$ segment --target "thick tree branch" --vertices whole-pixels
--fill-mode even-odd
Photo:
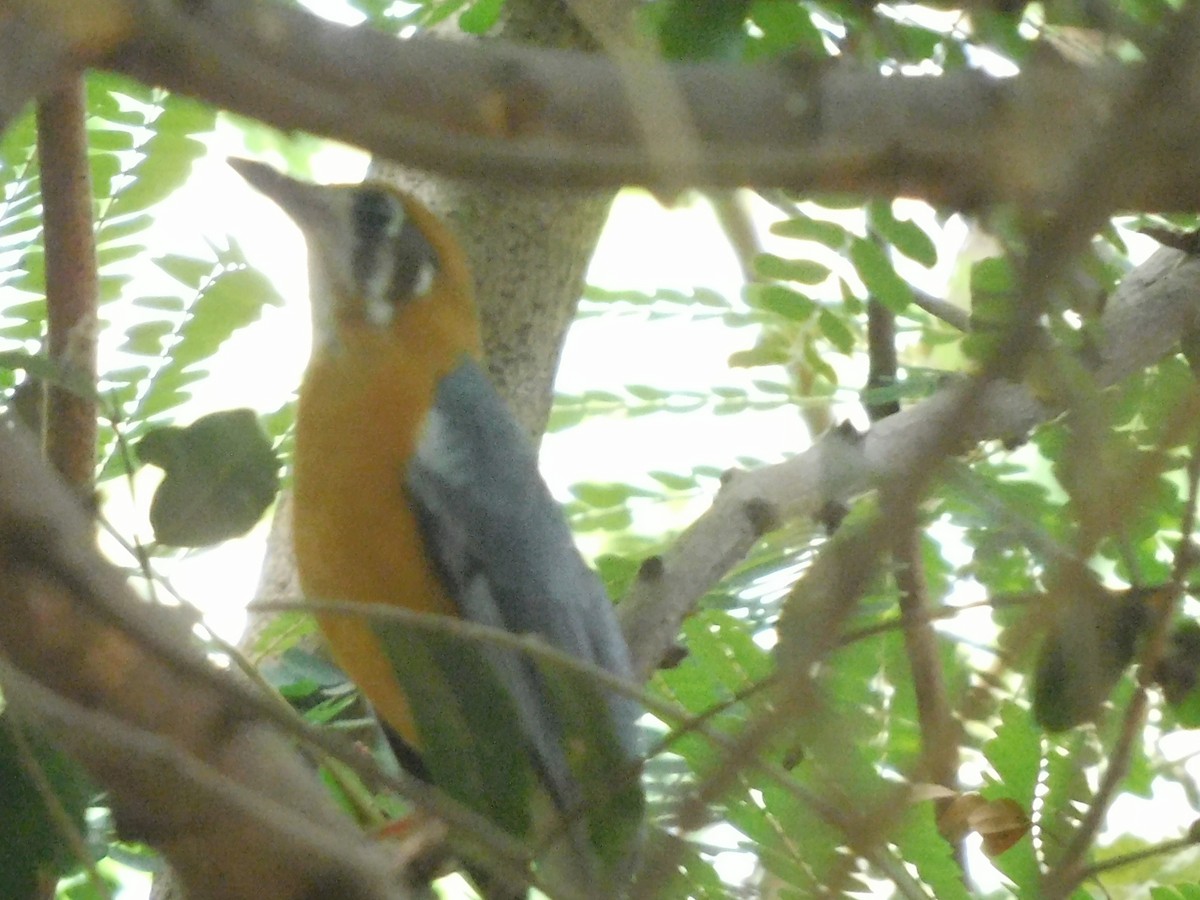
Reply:
[[[197,679],[191,672],[206,663],[189,639],[190,623],[170,610],[149,606],[131,595],[121,576],[93,552],[89,522],[64,486],[52,478],[29,443],[9,425],[0,427],[0,607],[6,625],[0,632],[0,677],[6,701],[22,719],[47,730],[58,744],[75,755],[110,792],[122,827],[162,849],[194,900],[251,896],[279,900],[326,896],[335,884],[341,896],[382,900],[405,895],[391,883],[390,865],[337,809],[282,736],[250,715],[210,679]],[[173,649],[176,666],[143,647],[98,611],[122,609]]]
[[[119,70],[286,128],[301,128],[361,144],[379,155],[447,174],[559,185],[591,186],[638,182],[669,194],[691,184],[770,183],[805,189],[916,193],[950,204],[974,204],[998,196],[1048,195],[1072,159],[1078,141],[1111,105],[1113,93],[1095,76],[1065,69],[1002,82],[971,73],[926,79],[886,78],[867,71],[788,64],[745,66],[702,64],[651,67],[670,73],[697,147],[687,147],[667,165],[645,133],[646,112],[631,102],[630,73],[596,55],[495,45],[466,46],[422,38],[402,43],[366,29],[343,29],[297,10],[229,0],[210,0],[188,15],[169,5],[145,4],[137,11],[138,32],[110,64]],[[1190,156],[1176,152],[1172,164],[1196,171]]]
[[[1016,78],[996,79],[966,70],[928,78],[890,77],[840,64],[654,64],[654,70],[669,73],[696,142],[665,166],[658,142],[647,140],[644,111],[629,101],[631,73],[597,55],[496,44],[464,44],[421,38],[403,42],[366,28],[349,29],[261,0],[211,0],[188,4],[127,0],[85,0],[37,22],[18,14],[1,23],[0,46],[15,46],[12,29],[34,30],[31,47],[70,33],[98,6],[115,7],[127,29],[110,28],[67,61],[94,59],[107,47],[99,64],[287,129],[302,129],[360,145],[386,158],[445,174],[519,183],[578,187],[641,183],[668,195],[686,186],[779,185],[796,189],[918,196],[960,208],[1010,200],[1036,207],[1052,203],[1099,124],[1119,110],[1129,79],[1117,68],[1078,69],[1058,61],[1033,62]],[[1191,152],[1200,131],[1200,83],[1189,70],[1174,72],[1172,102],[1152,104],[1139,121],[1139,164],[1121,168],[1106,189],[1106,199],[1123,208],[1178,210],[1200,207],[1200,157]],[[21,98],[6,84],[0,111],[19,108]],[[47,78],[22,79],[14,90],[38,90]],[[36,0],[13,0],[20,14]]]
[[[80,71],[127,37],[132,28],[129,5],[121,0],[92,0],[76,3],[71,0],[16,0],[0,5],[0,131],[32,100],[53,92],[77,76]]]
[[[1018,438],[1059,411],[1038,400],[1024,385],[998,380],[981,386],[966,378],[954,380],[933,396],[875,424],[866,434],[857,437],[840,428],[828,432],[809,449],[784,463],[749,472],[739,472],[727,481],[709,511],[688,528],[665,555],[646,566],[620,607],[622,625],[640,673],[649,675],[673,643],[683,618],[694,608],[695,603],[739,561],[763,532],[782,520],[814,516],[830,501],[843,501],[918,471],[932,435],[959,433],[963,451],[985,440]],[[1102,338],[1093,375],[1099,387],[1111,385],[1176,351],[1181,335],[1200,324],[1200,259],[1164,247],[1129,275],[1109,301],[1101,321]],[[962,399],[975,392],[970,421],[963,421]]]

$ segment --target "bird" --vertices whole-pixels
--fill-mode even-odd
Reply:
[[[300,228],[307,245],[314,346],[298,393],[293,468],[293,541],[301,590],[308,599],[394,606],[487,625],[529,637],[630,683],[633,671],[611,600],[576,548],[565,516],[540,475],[533,443],[499,396],[486,373],[472,278],[465,253],[451,230],[417,199],[382,182],[322,185],[294,179],[261,162],[234,158],[228,162],[249,184],[281,207]],[[415,628],[384,628],[366,617],[325,614],[316,615],[333,657],[373,704],[401,764],[543,852],[539,866],[580,896],[619,897],[634,871],[644,832],[644,795],[639,781],[638,704],[625,694],[599,690],[588,679],[568,679],[516,650],[476,645]],[[495,740],[479,740],[480,728],[497,732]],[[486,872],[476,883],[486,895]]]

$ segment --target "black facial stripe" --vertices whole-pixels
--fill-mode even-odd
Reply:
[[[387,241],[388,233],[397,216],[403,216],[403,210],[398,200],[383,190],[372,188],[364,188],[356,192],[352,209],[352,221],[355,238],[353,248],[352,271],[357,282],[363,284],[368,282],[382,261],[381,253]]]

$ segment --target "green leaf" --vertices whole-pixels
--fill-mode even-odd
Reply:
[[[199,290],[204,282],[214,275],[214,263],[210,260],[186,257],[175,254],[155,258],[154,263],[167,274],[174,278],[186,287],[195,290]]]
[[[1017,308],[1013,294],[1015,277],[1010,261],[1006,258],[987,258],[972,265],[970,280],[971,296],[971,331],[963,341],[964,352],[973,359],[985,360],[997,350],[1001,337],[1012,324]]]
[[[1005,798],[1015,801],[1027,814],[1032,808],[1040,761],[1040,738],[1027,711],[1011,701],[1001,706],[1001,724],[996,730],[995,737],[984,745],[984,754],[997,774],[997,782],[984,788],[981,792],[986,799],[993,800]],[[1023,887],[1038,885],[1042,876],[1031,840],[1023,839],[1004,853],[992,859],[992,863],[1015,885]]]
[[[785,53],[801,54],[806,52],[822,57],[827,54],[821,33],[813,23],[810,10],[803,5],[786,0],[755,0],[750,4],[749,17],[761,32],[761,38],[755,43],[759,52],[754,55]]]
[[[33,240],[42,227],[42,213],[39,209],[32,213],[24,215],[15,215],[5,218],[0,224],[0,239],[14,239],[25,234],[28,240]]]
[[[786,237],[817,242],[836,251],[841,251],[851,236],[846,228],[836,223],[812,218],[806,216],[786,220],[773,224],[770,228],[771,233]]]
[[[324,656],[300,647],[293,646],[286,649],[279,655],[269,660],[260,667],[260,672],[273,687],[280,690],[301,682],[307,682],[322,688],[336,687],[347,683],[347,676]]]
[[[498,20],[504,4],[504,0],[474,0],[466,10],[459,16],[458,23],[460,28],[467,33],[481,35],[491,30]]]
[[[785,286],[776,284],[752,284],[746,288],[746,299],[751,306],[771,312],[793,321],[800,322],[807,320],[819,308],[817,303],[803,294]]]
[[[45,896],[45,886],[78,867],[82,860],[77,859],[66,835],[27,769],[27,764],[38,766],[62,811],[74,828],[86,832],[85,813],[95,792],[78,765],[38,735],[26,729],[21,730],[31,756],[26,757],[11,730],[16,726],[11,713],[5,712],[0,715],[0,896],[17,899]]]
[[[894,20],[888,20],[888,27],[898,35],[899,42],[903,49],[903,58],[914,61],[923,61],[935,55],[943,42],[944,38],[943,32],[907,24],[902,25]]]
[[[175,312],[183,312],[186,307],[184,300],[177,295],[157,295],[155,296],[143,296],[135,297],[132,301],[134,305],[153,310]]]
[[[990,257],[978,261],[971,267],[970,286],[973,300],[978,301],[981,295],[1001,296],[1010,297],[1014,289],[1015,277],[1010,259],[1004,257]]]
[[[128,150],[134,148],[134,138],[131,132],[127,130],[102,127],[92,127],[88,129],[87,136],[88,145],[91,150],[116,151]]]
[[[86,399],[96,399],[96,391],[90,379],[81,375],[78,371],[40,354],[32,354],[21,351],[2,351],[0,355],[0,369],[12,371],[25,371],[32,377],[66,389],[77,395]]]
[[[561,744],[569,750],[567,760],[575,779],[582,791],[582,809],[590,844],[601,864],[600,894],[612,897],[619,893],[617,886],[629,874],[625,870],[641,837],[645,808],[645,797],[640,784],[640,767],[632,764],[629,748],[624,747],[617,733],[610,709],[610,702],[628,703],[624,698],[612,699],[608,692],[599,688],[591,677],[539,660],[539,670],[561,729]]]
[[[114,153],[92,153],[89,158],[93,193],[99,197],[108,197],[112,192],[112,186],[115,179],[121,172],[121,159]]]
[[[621,597],[625,595],[638,576],[643,560],[613,553],[604,553],[595,559],[595,568],[603,583],[609,597]]]
[[[578,483],[571,486],[570,491],[573,496],[586,505],[597,508],[606,508],[625,505],[633,496],[652,496],[649,492],[638,489],[630,485],[617,482],[600,483],[591,482],[587,483]]]
[[[850,245],[850,260],[871,297],[877,299],[891,310],[898,313],[903,312],[912,303],[912,291],[906,282],[897,275],[891,262],[881,248],[871,240],[856,237]]]
[[[634,384],[636,385],[627,385],[625,389],[630,395],[639,400],[652,403],[659,403],[668,399],[672,396],[670,391],[648,385]]]
[[[928,804],[920,804],[909,811],[894,839],[902,859],[915,866],[923,882],[929,886],[938,900],[964,900],[971,896],[964,884],[962,870],[954,857],[954,848],[938,831],[933,808]]]
[[[204,282],[204,288],[188,309],[188,314],[177,327],[175,343],[170,347],[170,354],[149,381],[129,418],[134,421],[143,421],[173,408],[187,398],[186,386],[206,376],[199,365],[213,356],[226,339],[239,329],[257,319],[264,304],[279,305],[282,301],[272,285],[260,272],[245,268],[222,271],[207,263],[207,275],[201,274],[200,260],[172,257],[168,265],[176,275],[181,275],[191,280]]]
[[[845,323],[842,318],[832,311],[822,308],[818,317],[819,326],[823,335],[842,353],[849,354],[853,352],[856,342],[854,334]]]
[[[698,486],[694,475],[681,475],[677,473],[662,471],[649,471],[645,474],[670,490],[681,492],[695,490]]]
[[[445,2],[427,3],[424,6],[425,11],[421,18],[421,23],[428,28],[445,20],[465,5],[466,0],[445,0]]]
[[[45,297],[45,259],[44,250],[39,246],[32,246],[24,252],[18,265],[18,275],[7,283],[10,288]],[[14,309],[24,310],[30,307],[27,303],[15,307],[11,306],[5,310],[7,316],[21,315],[22,311],[14,313]],[[45,304],[44,300],[36,302]]]
[[[207,546],[245,533],[256,524],[277,493],[279,463],[252,410],[238,409],[208,414],[186,428],[168,427],[151,430],[135,447],[139,460],[163,468],[164,478],[155,493],[149,514],[156,539],[166,545],[189,547]]]
[[[1002,706],[1001,723],[996,729],[994,737],[983,746],[984,754],[997,776],[997,783],[984,792],[988,799],[1006,797],[1015,800],[1027,810],[1032,807],[1036,783],[1041,762],[1041,738],[1027,713],[1013,702]]]
[[[205,143],[195,139],[194,135],[211,131],[215,125],[216,113],[214,109],[185,98],[173,96],[162,101],[162,112],[154,119],[152,136],[137,148],[143,155],[128,173],[133,179],[115,194],[107,211],[107,216],[120,216],[144,210],[160,201],[182,186],[191,172],[193,162],[206,152]]]
[[[96,255],[97,263],[103,267],[110,266],[124,260],[140,257],[144,254],[145,248],[137,244],[110,244],[99,246]]]
[[[764,783],[760,789],[763,806],[773,827],[771,833],[761,835],[760,852],[763,866],[797,891],[796,896],[806,897],[818,896],[822,891],[824,877],[831,874],[843,858],[840,847],[845,838],[814,809],[783,786],[772,781]],[[734,818],[735,825],[746,821]]]
[[[744,21],[749,0],[660,0],[652,7],[657,23],[657,32],[661,51],[666,58],[678,60],[719,59],[732,59],[738,56],[746,40]]]
[[[934,266],[937,261],[937,249],[933,239],[911,220],[898,220],[894,218],[889,206],[886,215],[875,216],[871,217],[871,224],[879,235],[886,240],[902,254],[928,268]]]
[[[126,339],[122,344],[120,349],[126,352],[153,357],[159,357],[166,352],[165,339],[175,331],[171,322],[159,320],[139,323],[126,329]]]
[[[361,13],[373,24],[379,26],[385,26],[389,24],[394,24],[395,20],[390,14],[394,5],[394,0],[351,0],[350,5]]]
[[[722,685],[729,697],[766,677],[773,668],[770,654],[755,643],[745,624],[722,612],[711,610],[698,613],[686,621],[683,629],[691,659],[705,670],[706,674]]]
[[[830,271],[828,267],[814,260],[802,259],[785,259],[766,252],[755,258],[755,270],[761,277],[795,282],[813,285],[821,283],[829,277]]]
[[[1179,884],[1170,886],[1150,887],[1150,897],[1154,900],[1200,900],[1200,884]]]
[[[129,274],[117,274],[101,272],[99,278],[99,299],[102,304],[107,303],[119,298],[128,284],[133,280]]]
[[[802,356],[805,364],[817,375],[832,385],[838,385],[837,371],[826,361],[814,342],[805,342],[802,351]]]
[[[113,219],[106,220],[101,226],[97,235],[97,240],[101,245],[108,244],[141,232],[150,227],[155,221],[153,216],[147,212]]]

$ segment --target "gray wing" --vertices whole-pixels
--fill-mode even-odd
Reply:
[[[406,476],[406,486],[416,509],[428,549],[463,617],[517,634],[536,633],[557,649],[628,679],[632,676],[628,651],[602,584],[580,557],[561,509],[541,479],[533,446],[477,363],[467,358],[440,386]],[[535,664],[514,654],[486,651],[515,702],[540,769],[559,805],[568,809],[581,799],[557,737],[561,729]],[[635,757],[637,704],[626,698],[609,694],[608,703],[615,731],[629,759]]]

